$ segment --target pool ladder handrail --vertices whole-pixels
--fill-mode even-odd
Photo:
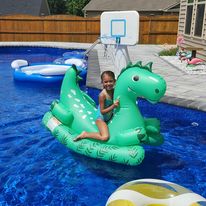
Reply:
[[[91,50],[99,43],[101,42],[99,37],[88,49],[84,52],[84,55],[88,55]]]

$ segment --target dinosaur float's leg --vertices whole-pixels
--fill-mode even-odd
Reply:
[[[147,139],[147,135],[146,130],[142,127],[138,127],[136,128],[130,129],[117,133],[117,139],[118,145],[133,145],[135,141],[137,145],[142,143],[143,142]]]
[[[164,140],[164,137],[159,133],[160,134],[149,133],[148,131],[147,136],[147,140],[142,143],[154,146],[159,146],[159,145],[163,144]]]
[[[154,118],[146,118],[148,119],[144,119],[145,123],[146,130],[147,132],[149,131],[153,133],[159,133],[160,131],[160,121],[158,119]]]
[[[73,115],[71,111],[65,109],[63,105],[57,100],[56,100],[52,102],[51,107],[50,109],[52,113],[59,121],[65,125],[69,126],[73,120]]]
[[[161,145],[164,141],[164,139],[162,135],[160,133],[160,123],[158,119],[154,118],[147,118],[149,119],[145,119],[145,126],[147,134],[147,138],[142,142],[145,144],[147,144],[155,146]]]

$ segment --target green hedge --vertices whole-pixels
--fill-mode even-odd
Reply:
[[[165,49],[161,51],[157,54],[159,54],[159,56],[175,56],[177,53],[178,49],[176,46],[175,48]]]

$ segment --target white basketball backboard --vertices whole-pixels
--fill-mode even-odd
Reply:
[[[139,37],[139,16],[138,12],[134,11],[115,11],[113,12],[103,12],[101,16],[101,42],[104,44],[111,44],[130,45],[134,45],[138,43]]]

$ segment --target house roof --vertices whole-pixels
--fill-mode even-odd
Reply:
[[[92,0],[82,9],[85,11],[112,11],[117,10],[121,11],[122,10],[127,10],[146,11],[166,11],[171,9],[177,5],[180,4],[180,0],[112,0]]]
[[[19,0],[21,1],[13,0],[0,0],[0,15],[4,15],[19,14],[25,14],[37,16],[41,15],[41,13],[45,13],[47,16],[49,13],[49,9],[48,5],[47,0]]]

